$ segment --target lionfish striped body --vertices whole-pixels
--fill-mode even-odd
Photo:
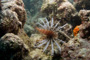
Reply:
[[[45,29],[41,29],[37,27],[36,28],[40,33],[44,34],[49,38],[56,37],[57,35],[58,34],[54,34],[56,33],[50,30]]]
[[[47,49],[50,43],[51,43],[51,55],[55,54],[54,53],[54,43],[55,43],[61,53],[61,48],[57,42],[58,41],[64,43],[64,41],[59,39],[58,36],[58,32],[56,31],[58,31],[62,28],[66,26],[68,24],[66,24],[62,26],[59,26],[58,28],[59,22],[55,24],[54,23],[53,17],[50,25],[50,22],[46,19],[45,18],[46,22],[45,23],[42,19],[41,22],[44,24],[36,23],[38,24],[43,28],[40,28],[36,27],[37,30],[41,33],[46,35],[47,37],[43,40],[39,42],[43,42],[36,47],[40,47],[45,44],[46,44],[45,48],[44,48],[43,52]]]

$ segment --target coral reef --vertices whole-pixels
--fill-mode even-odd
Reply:
[[[90,21],[90,13],[89,2],[90,4],[89,0],[74,0],[75,6],[75,7],[68,1],[71,1],[73,3],[71,0],[43,0],[43,3],[42,2],[42,0],[22,0],[1,0],[0,11],[0,60],[89,60],[90,58]],[[30,4],[25,4],[28,6],[26,6],[28,17],[28,20],[25,25],[26,17],[26,13],[24,8],[24,4],[23,1],[26,3],[32,3]],[[39,35],[37,31],[32,31],[37,29],[40,32]],[[39,22],[39,25],[35,24],[35,23]],[[44,17],[48,18],[47,19],[46,21]],[[40,12],[39,13],[40,6],[41,8]],[[29,26],[30,24],[34,26]],[[40,21],[37,19],[41,19]],[[37,8],[38,3],[39,5]],[[32,15],[32,16],[28,16],[30,15]],[[35,17],[32,17],[33,15]],[[37,27],[36,28],[36,29],[33,28]],[[88,9],[89,9],[89,10],[85,10]],[[37,14],[32,14],[35,13]],[[74,31],[74,36],[73,34]],[[58,41],[56,40],[59,39]],[[25,28],[25,32],[24,30]],[[42,4],[42,7],[41,5]],[[34,7],[31,7],[32,6]],[[38,18],[39,17],[41,18]],[[36,22],[33,22],[34,21]],[[40,23],[41,22],[43,23]],[[78,26],[80,27],[77,27]],[[28,31],[29,30],[31,31]],[[47,44],[44,44],[45,43]]]
[[[86,23],[81,24],[79,30],[80,28],[80,32],[79,33],[82,38],[87,39],[89,40],[90,38],[90,21],[88,22],[84,22]]]
[[[45,23],[48,23],[46,22],[42,23],[39,23],[39,25],[43,26],[41,27],[41,28],[37,28],[37,30],[40,30],[38,31],[42,33],[40,34],[32,34],[30,38],[31,42],[32,42],[31,47],[32,48],[30,54],[32,55],[30,55],[32,59],[32,60],[35,59],[42,59],[40,60],[44,59],[45,56],[46,58],[46,60],[48,60],[48,56],[49,58],[49,60],[51,59],[52,60],[88,60],[90,59],[89,55],[90,57],[90,48],[89,33],[89,10],[84,10],[86,9],[80,10],[78,13],[75,8],[71,3],[66,0],[44,0],[43,3],[42,8],[41,6],[41,11],[44,16],[47,17],[49,23],[51,23],[50,26],[53,24],[51,22],[53,21],[50,21],[51,18],[54,17],[55,24],[59,24],[56,22],[60,21],[62,23],[57,27],[65,25],[67,22],[68,24],[68,25],[62,29],[60,29],[64,31],[65,34],[66,32],[69,37],[70,36],[70,38],[73,35],[71,34],[71,36],[70,35],[69,35],[68,34],[69,33],[71,32],[72,33],[74,32],[74,37],[71,38],[70,39],[66,39],[64,36],[60,36],[62,35],[62,33],[57,36],[61,38],[58,39],[61,39],[66,42],[64,44],[61,42],[59,43],[58,41],[58,44],[62,50],[61,49],[61,54],[59,54],[60,52],[57,47],[57,45],[56,47],[54,41],[53,44],[51,42],[47,42],[44,46],[45,41],[41,41],[43,40],[47,37],[43,37],[43,34],[46,34],[48,36],[47,34],[49,33],[49,34],[51,33],[52,36],[53,34],[53,32],[50,32],[49,29],[48,27],[48,30],[46,25],[45,27]],[[49,55],[52,53],[53,49],[51,46],[54,46],[54,55],[52,56]],[[70,29],[75,29],[72,31],[68,30]],[[39,55],[39,53],[40,52],[42,55],[43,56]],[[40,20],[40,22],[43,21],[41,22],[45,21]],[[53,27],[51,30],[52,30],[55,28]],[[36,46],[39,46],[37,49]],[[42,44],[39,42],[43,42]],[[43,51],[46,53],[42,53]],[[48,40],[50,39],[45,39]],[[37,51],[39,51],[39,52],[38,53]],[[57,41],[56,39],[55,41]],[[78,3],[78,0],[77,1]],[[49,45],[50,44],[50,47]],[[44,47],[44,50],[43,49]],[[42,28],[43,27],[43,29]]]
[[[82,22],[82,23],[87,22],[90,20],[90,10],[88,10],[82,9],[84,10],[80,10],[78,14],[79,15]]]
[[[0,0],[1,4],[0,9],[1,7],[0,14],[0,52],[1,50],[0,55],[0,59],[3,60],[27,60],[27,57],[29,57],[29,60],[30,60],[29,51],[30,53],[30,47],[29,49],[30,45],[30,42],[27,42],[30,40],[26,33],[24,32],[23,27],[25,23],[26,19],[26,13],[24,7],[23,1],[21,0]]]
[[[24,4],[23,4],[22,0],[12,0],[14,1],[10,0],[6,1],[1,0],[2,5],[1,8],[3,10],[0,10],[0,18],[1,16],[0,21],[0,34],[1,32],[0,36],[4,35],[6,33],[13,33],[17,34],[20,27],[21,28],[22,28],[25,22],[26,18],[26,13],[24,8]]]
[[[41,12],[46,13],[46,15],[50,17],[54,16],[56,20],[56,17],[58,19],[62,19],[67,18],[67,19],[65,19],[69,21],[70,19],[68,18],[72,18],[70,17],[75,14],[76,11],[74,7],[70,2],[64,0],[58,1],[59,0],[55,1],[57,0],[49,1],[51,0],[45,0],[41,8]]]
[[[46,16],[48,19],[53,17],[56,21],[60,21],[59,20],[62,22],[61,25],[65,25],[63,24],[68,23],[68,27],[69,26],[67,30],[67,28],[64,30],[68,31],[66,32],[69,36],[74,37],[72,35],[72,33],[73,35],[72,30],[75,26],[80,24],[81,22],[80,18],[78,14],[78,13],[75,8],[69,1],[65,0],[59,0],[61,1],[57,0],[51,0],[53,1],[49,0],[45,0],[44,2],[43,0],[43,6],[42,4],[41,10],[42,14]],[[50,1],[51,1],[51,2],[50,3]]]
[[[87,40],[80,38],[79,35],[78,36],[70,40],[69,41],[69,42],[64,45],[64,48],[62,48],[62,52],[61,57],[62,55],[62,60],[66,60],[64,59],[69,60],[89,60],[90,59],[89,55],[90,57],[90,42]]]
[[[2,38],[1,36],[0,43],[0,59],[5,60],[22,60],[24,56],[28,55],[28,51],[29,52],[27,47],[25,43],[24,43],[22,39],[21,39],[17,36],[11,33],[9,33],[5,34]]]
[[[33,51],[30,53],[30,55],[32,58],[32,60],[41,60],[39,59],[44,60],[50,60],[49,56],[48,56],[44,54],[43,54],[42,50],[37,49]]]
[[[89,5],[90,7],[90,0],[78,0],[74,2],[74,4],[77,10],[79,11],[81,9],[88,9],[86,10],[90,9]]]

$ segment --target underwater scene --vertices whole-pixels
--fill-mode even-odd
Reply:
[[[0,0],[0,60],[90,60],[90,0]]]

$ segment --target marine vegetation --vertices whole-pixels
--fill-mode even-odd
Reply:
[[[39,41],[40,44],[37,45],[36,47],[38,48],[41,47],[42,45],[47,45],[44,47],[43,52],[45,52],[49,46],[49,45],[51,46],[51,55],[54,55],[54,50],[56,50],[54,49],[54,43],[58,47],[59,52],[61,53],[61,48],[59,44],[61,42],[61,43],[66,43],[63,40],[59,39],[59,32],[61,32],[62,33],[61,31],[62,28],[64,28],[67,25],[67,23],[64,25],[63,26],[59,26],[60,22],[57,22],[56,24],[54,23],[54,19],[52,18],[51,21],[49,22],[47,19],[45,19],[45,22],[43,20],[41,20],[42,23],[36,23],[41,26],[41,28],[36,27],[36,30],[38,30],[41,33],[45,35],[45,38],[43,40]],[[68,37],[64,32],[63,34]],[[50,22],[52,22],[50,23]],[[42,23],[43,23],[43,24]],[[51,45],[50,45],[51,44]]]

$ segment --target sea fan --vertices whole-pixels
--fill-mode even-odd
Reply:
[[[39,23],[37,24],[41,26],[41,28],[36,27],[37,30],[41,33],[47,36],[46,37],[44,40],[40,41],[38,41],[42,43],[40,44],[36,47],[40,47],[45,44],[46,44],[45,48],[44,48],[43,52],[46,51],[46,50],[48,47],[51,42],[51,55],[54,55],[54,42],[55,44],[58,48],[61,53],[61,48],[58,43],[57,41],[64,43],[66,43],[64,41],[58,38],[60,36],[58,34],[59,32],[69,38],[65,33],[61,32],[61,31],[60,29],[61,29],[67,25],[67,22],[65,25],[61,26],[59,26],[59,23],[61,22],[59,22],[55,24],[54,23],[54,19],[52,17],[51,24],[50,23],[47,19],[45,19],[45,23],[42,19],[41,22],[44,24]]]

